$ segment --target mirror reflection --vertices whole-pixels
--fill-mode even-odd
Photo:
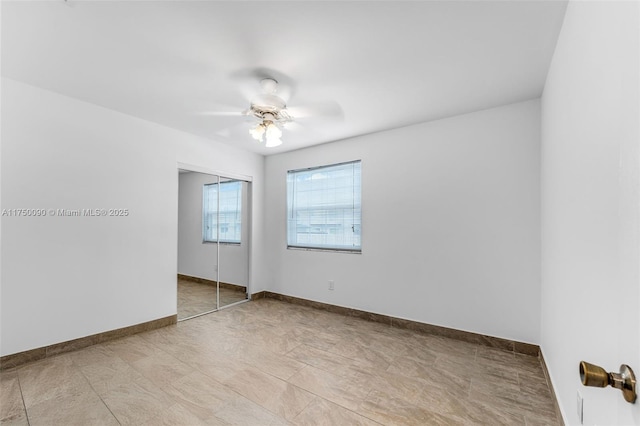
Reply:
[[[246,299],[249,269],[249,238],[248,225],[249,221],[248,182],[221,177],[218,191],[219,207],[219,220],[217,228],[220,236],[219,255],[219,306],[223,307]]]
[[[178,320],[186,319],[206,313],[212,312],[222,307],[246,300],[249,274],[249,182],[202,173],[184,170],[179,170],[178,221],[178,278],[177,282],[178,304]]]
[[[178,302],[177,306],[178,320],[213,311],[218,308],[217,299],[217,273],[216,268],[218,256],[218,244],[203,244],[203,187],[218,183],[218,176],[188,171],[179,170],[178,218]]]

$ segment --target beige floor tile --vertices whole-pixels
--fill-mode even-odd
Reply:
[[[384,390],[386,394],[398,397],[410,402],[415,402],[419,397],[424,387],[430,384],[419,377],[413,376],[411,377],[403,375],[390,373],[386,371],[375,371],[359,372],[355,379],[362,388],[376,390]]]
[[[293,349],[285,355],[289,359],[294,359],[302,363],[342,376],[353,375],[354,373],[353,364],[354,366],[354,360],[309,345],[303,344]]]
[[[314,398],[314,395],[289,383],[285,383],[285,386],[281,393],[274,393],[271,398],[267,400],[263,406],[284,419],[291,420],[303,411]]]
[[[438,356],[436,352],[430,350],[426,344],[420,344],[417,342],[411,341],[409,344],[401,348],[401,352],[397,358],[394,361],[401,357],[405,358],[428,365],[433,365]],[[393,345],[395,343],[390,343]]]
[[[424,344],[428,347],[430,351],[434,352],[438,355],[451,356],[458,356],[467,358],[470,357],[475,357],[479,346],[475,344],[456,340],[438,336],[432,336],[426,335],[419,338],[419,339],[424,341]]]
[[[487,389],[473,383],[469,395],[470,400],[495,407],[503,411],[518,415],[551,418],[555,418],[555,408],[551,399],[542,395],[525,395],[521,393],[519,389],[511,387],[507,391],[503,388]]]
[[[158,385],[163,387],[192,373],[194,369],[177,358],[164,352],[159,352],[153,355],[139,359],[130,365],[148,379]]]
[[[377,369],[386,370],[395,358],[381,349],[374,349],[354,340],[348,339],[344,339],[331,347],[329,351],[335,354],[354,360],[354,362],[363,367]]]
[[[301,412],[311,401],[314,397],[314,395],[292,384],[279,379],[254,368],[250,367],[239,372],[223,383],[227,386],[241,395],[269,410],[273,413],[286,419],[291,420]]]
[[[45,400],[65,398],[86,393],[93,393],[93,390],[84,376],[73,364],[69,356],[57,356],[52,358],[43,360],[20,368],[18,372],[24,402],[27,409]]]
[[[376,421],[384,425],[414,425],[418,426],[427,425],[464,425],[463,421],[433,412],[428,407],[420,406],[389,394],[381,390],[373,390],[356,410],[359,414]]]
[[[87,392],[62,398],[48,399],[41,402],[29,408],[30,426],[49,426],[53,425],[84,426],[94,425],[101,426],[119,425],[117,420],[96,394]]]
[[[238,394],[222,384],[208,377],[204,376],[199,372],[194,372],[180,379],[163,388],[163,390],[183,407],[189,409],[201,420],[205,420],[213,416],[220,410],[233,401],[240,399]]]
[[[473,379],[480,380],[486,383],[496,386],[503,386],[506,384],[519,386],[520,382],[519,375],[512,370],[507,368],[505,368],[498,363],[489,364],[481,363],[472,364],[473,369],[469,372],[469,376]],[[547,387],[546,382],[544,384],[545,388]]]
[[[175,402],[160,388],[148,380],[143,378],[117,387],[106,392],[101,398],[117,419],[123,425],[131,425],[143,423],[155,416],[163,410],[173,405]]]
[[[216,418],[225,422],[231,425],[247,426],[248,425],[259,426],[284,425],[288,424],[286,420],[272,413],[268,410],[253,402],[247,399],[238,399],[228,404],[216,413]]]
[[[299,340],[288,335],[283,336],[278,334],[267,328],[261,328],[248,333],[243,334],[243,337],[251,341],[254,346],[259,348],[264,351],[269,351],[275,354],[283,355],[301,344]]]
[[[292,338],[295,338],[299,343],[317,348],[323,350],[328,350],[345,337],[342,336],[303,324],[300,324],[285,322],[283,327],[278,328],[279,332]]]
[[[268,299],[246,303],[170,326],[32,363],[0,375],[3,424],[57,424],[216,425],[374,425],[557,425],[554,403],[538,358],[417,332]]]
[[[520,386],[516,383],[504,381],[501,384],[494,380],[489,381],[484,378],[473,378],[471,381],[470,394],[482,394],[493,397],[498,398],[511,400],[516,398],[520,393]]]
[[[430,362],[426,362],[415,358],[404,356],[399,356],[394,361],[387,369],[386,371],[393,374],[397,374],[409,377],[423,377],[427,375],[429,371],[434,369],[435,358]]]
[[[136,370],[129,364],[117,357],[112,358],[80,367],[80,370],[90,384],[92,388],[98,395],[102,395],[116,387],[130,383],[143,377],[141,373]]]
[[[379,426],[380,424],[331,402],[320,398],[315,398],[293,421],[294,424],[301,426],[328,426],[339,425],[362,426]]]
[[[524,425],[524,419],[522,415],[514,414],[500,409],[494,406],[473,401],[463,397],[454,389],[447,390],[435,387],[425,386],[416,402],[418,406],[425,407],[434,412],[467,424],[492,425]]]
[[[25,413],[4,420],[0,420],[0,425],[7,426],[29,426],[29,423]]]
[[[290,378],[289,382],[294,384],[299,387],[353,411],[356,410],[359,405],[369,392],[370,388],[360,383],[351,377],[340,376],[311,366],[307,366]]]
[[[472,374],[474,367],[471,365],[472,361],[468,361],[463,365],[465,369],[461,369],[457,363],[450,364],[450,359],[438,358],[432,368],[425,368],[421,370],[420,375],[416,377],[428,386],[438,389],[443,389],[454,393],[460,397],[468,398]],[[395,373],[395,369],[390,369],[390,373]]]
[[[244,362],[266,373],[284,380],[288,379],[305,366],[305,364],[289,357],[275,354],[269,351],[249,350],[242,354],[240,358]]]
[[[217,355],[215,356],[200,356],[192,359],[191,363],[199,372],[208,377],[222,383],[229,379],[238,372],[251,366],[236,358],[224,355]]]
[[[67,354],[73,365],[77,367],[83,367],[88,365],[101,364],[108,364],[115,358],[117,358],[117,354],[109,348],[108,344],[104,344],[102,345],[95,345],[71,352]]]
[[[162,411],[162,412],[142,423],[141,426],[176,426],[180,425],[189,426],[224,426],[229,424],[213,416],[203,419],[194,414],[190,407],[186,407],[178,403],[176,403],[169,408]]]
[[[529,414],[525,416],[525,426],[543,426],[559,424],[556,415],[549,413],[545,415]]]
[[[104,347],[109,349],[117,356],[123,360],[131,363],[147,357],[155,355],[158,351],[158,347],[147,341],[139,335],[131,336],[106,343]]]
[[[19,422],[26,421],[26,413],[22,397],[18,375],[19,374],[15,371],[0,373],[0,421],[3,424],[13,422],[20,424]]]

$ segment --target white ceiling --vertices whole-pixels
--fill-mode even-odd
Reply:
[[[540,96],[566,8],[566,1],[322,1],[256,2],[234,1],[139,1],[119,2],[57,1],[41,2],[2,2],[2,75],[138,117],[266,155],[534,98]],[[284,133],[281,147],[267,149],[249,137],[247,117],[209,116],[207,112],[247,110],[252,89],[258,92],[258,81],[250,77],[258,68],[271,74],[291,92],[287,104],[292,107],[335,101],[341,108],[344,115],[297,120],[301,127]]]

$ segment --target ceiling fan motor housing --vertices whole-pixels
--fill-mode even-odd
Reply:
[[[281,98],[272,94],[260,94],[252,101],[249,113],[260,119],[265,119],[265,114],[269,114],[273,117],[274,121],[284,122],[292,120],[290,116],[286,111],[286,102]]]

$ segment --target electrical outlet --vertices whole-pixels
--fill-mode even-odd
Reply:
[[[577,414],[581,425],[582,423],[583,425],[583,401],[584,401],[579,391],[577,391]]]
[[[329,280],[328,283],[328,289],[330,290],[334,290],[334,280]]]

